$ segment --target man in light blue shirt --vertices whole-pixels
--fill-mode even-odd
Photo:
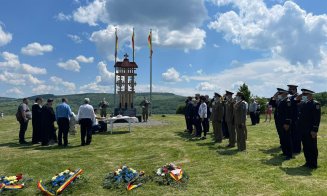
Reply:
[[[64,146],[65,148],[68,144],[68,140],[69,124],[69,120],[72,115],[72,112],[70,106],[66,103],[68,103],[68,100],[66,98],[62,98],[62,103],[56,106],[56,118],[59,130],[58,135],[58,145],[61,146],[62,146],[62,138],[64,141]]]

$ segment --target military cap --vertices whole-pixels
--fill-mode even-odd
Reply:
[[[227,96],[228,94],[233,95],[234,93],[227,90],[226,91]]]
[[[237,92],[236,96],[243,96],[245,95],[241,92]]]
[[[301,89],[302,93],[305,94],[313,94],[316,92],[306,89]]]
[[[297,88],[299,86],[296,85],[291,84],[287,85],[289,88]]]
[[[285,93],[290,93],[286,90],[281,88],[277,88],[277,92],[280,94]]]
[[[214,95],[214,96],[221,97],[221,95],[220,94],[215,92]]]
[[[48,104],[49,102],[53,102],[53,100],[54,99],[51,98],[47,99]]]

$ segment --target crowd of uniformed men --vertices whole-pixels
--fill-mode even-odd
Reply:
[[[306,162],[303,166],[313,169],[317,168],[318,149],[317,148],[317,134],[319,127],[321,115],[321,110],[320,103],[314,100],[313,96],[314,92],[307,89],[301,89],[302,94],[298,94],[297,89],[298,85],[288,85],[288,90],[278,88],[274,96],[270,98],[268,105],[274,107],[274,116],[276,129],[279,137],[280,147],[286,160],[292,159],[295,155],[300,153],[303,146],[303,150]],[[238,92],[233,99],[233,92],[227,91],[222,97],[219,93],[214,93],[214,98],[210,100],[208,96],[201,96],[197,93],[194,98],[187,97],[185,110],[186,130],[195,137],[206,139],[207,132],[209,132],[209,127],[210,121],[212,122],[214,142],[221,143],[224,138],[229,138],[229,143],[226,148],[234,148],[236,143],[239,151],[246,150],[247,131],[246,122],[246,117],[248,110],[248,105],[242,92]]]

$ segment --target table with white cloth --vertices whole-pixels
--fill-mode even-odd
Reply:
[[[105,122],[110,124],[110,130],[112,135],[113,131],[113,125],[115,121],[120,120],[126,120],[129,124],[129,132],[131,132],[131,123],[136,123],[138,122],[138,118],[134,117],[124,116],[116,116],[114,117],[113,117],[105,119]]]

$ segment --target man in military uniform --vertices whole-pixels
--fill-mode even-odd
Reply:
[[[142,108],[142,114],[143,122],[147,122],[149,113],[149,105],[151,104],[150,101],[149,102],[145,96],[144,99],[141,103],[140,105]]]
[[[291,124],[292,118],[291,120],[292,112],[291,102],[290,99],[286,96],[288,95],[288,91],[284,90],[285,89],[278,88],[278,93],[277,97],[279,101],[276,108],[277,112],[276,117],[277,124],[277,128],[280,134],[281,138],[281,144],[283,155],[286,155],[285,159],[288,160],[292,158],[292,153],[293,153],[292,149]]]
[[[107,113],[107,108],[109,107],[109,103],[107,102],[105,98],[103,98],[103,100],[99,103],[100,115],[102,117],[106,117]]]
[[[233,112],[235,125],[237,138],[237,146],[239,151],[243,151],[246,150],[246,120],[247,108],[245,100],[245,96],[240,92],[239,91],[236,95],[236,101],[234,105]]]
[[[224,104],[221,99],[221,95],[217,94],[219,93],[214,93],[214,99],[212,103],[212,110],[211,117],[213,129],[214,137],[214,141],[218,143],[221,143],[223,138],[222,129],[222,123],[224,111]]]
[[[191,134],[193,129],[192,124],[192,112],[193,108],[192,97],[188,97],[186,101],[185,114],[186,125],[187,129],[186,131]]]
[[[293,153],[297,154],[301,152],[301,134],[297,127],[297,123],[299,110],[298,106],[299,102],[296,98],[298,96],[297,89],[298,86],[296,85],[286,85],[289,87],[288,89],[290,96],[289,98],[291,102],[292,112],[291,121],[292,119],[291,125],[292,143],[292,145]]]
[[[229,136],[229,144],[226,146],[231,148],[235,146],[236,139],[236,135],[234,121],[234,113],[233,115],[234,105],[235,103],[232,97],[233,93],[229,91],[226,91],[225,112],[225,122],[226,120]]]
[[[302,137],[303,149],[306,162],[303,166],[313,169],[316,169],[318,165],[317,164],[318,153],[317,144],[317,135],[319,127],[321,116],[321,110],[320,103],[314,100],[313,101],[313,96],[314,92],[310,90],[306,89],[301,89],[302,93],[301,95],[297,97],[298,100],[302,99],[302,105],[299,112],[298,129],[302,132]]]

